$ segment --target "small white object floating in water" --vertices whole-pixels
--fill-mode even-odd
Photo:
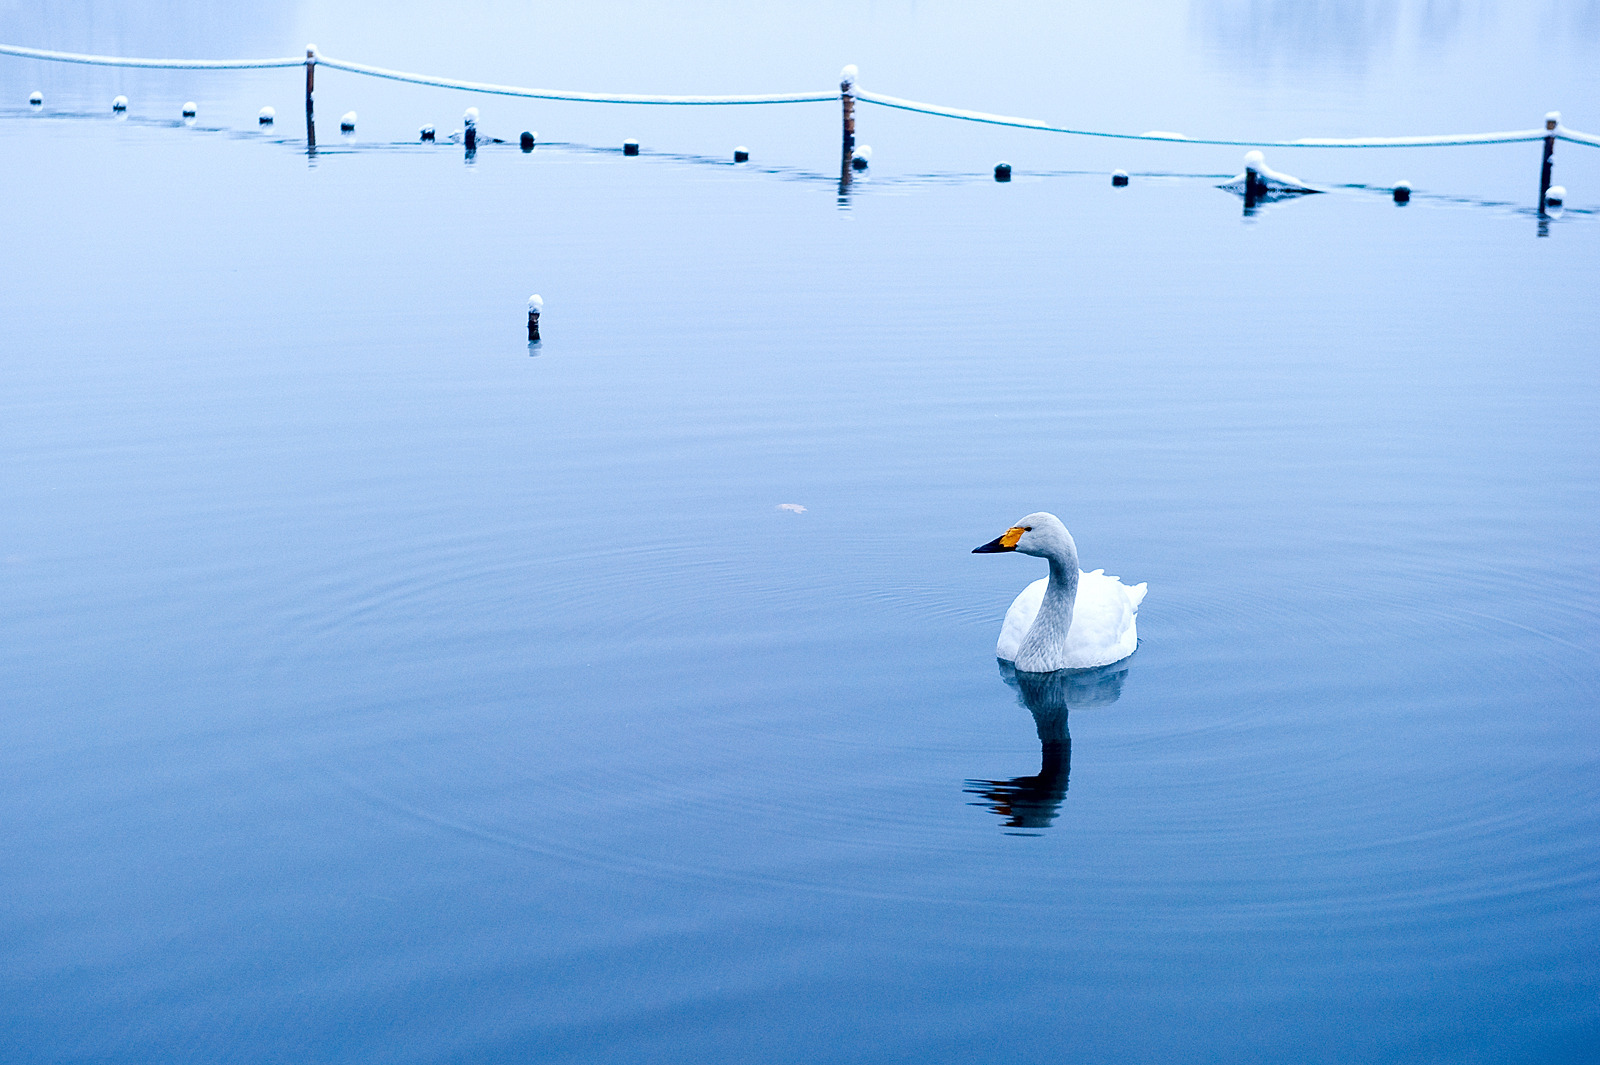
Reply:
[[[182,117],[186,119],[194,119],[197,115],[197,105],[192,101],[184,103],[182,110]]]
[[[1119,169],[1113,171],[1111,175],[1111,182],[1114,187],[1126,187],[1129,183],[1129,176],[1127,172]]]
[[[744,163],[748,161],[749,157],[749,152],[747,148],[741,145],[734,148],[733,158],[735,163]]]
[[[275,109],[270,106],[263,106],[258,113],[258,124],[262,126],[272,125],[275,120]]]
[[[1245,171],[1217,187],[1244,195],[1248,198],[1319,193],[1325,191],[1309,185],[1292,176],[1272,170],[1265,165],[1263,153],[1258,150],[1253,150],[1244,155]]]
[[[1103,571],[1081,572],[1075,542],[1057,517],[1046,512],[1029,514],[996,539],[975,549],[973,553],[1021,552],[1050,560],[1050,576],[1033,582],[1018,595],[1006,613],[996,650],[997,657],[1025,673],[1048,673],[1064,669],[1086,669],[1111,664],[1130,656],[1137,647],[1136,614],[1148,587],[1143,583],[1129,587]]]
[[[1393,187],[1392,194],[1393,201],[1397,204],[1408,204],[1411,197],[1412,187],[1410,182],[1405,180],[1401,180]]]
[[[128,101],[126,95],[116,95],[111,104],[113,113],[121,113],[127,111]]]
[[[807,508],[801,504],[791,503],[778,504],[776,509],[797,514],[806,512]]]
[[[626,156],[637,156],[640,150],[638,140],[630,138],[624,141],[623,147],[623,151]]]
[[[43,100],[42,92],[35,91],[30,94],[29,101],[30,105],[36,107],[42,106]]]
[[[1564,186],[1556,185],[1551,187],[1546,191],[1545,198],[1546,207],[1557,208],[1561,208],[1564,204],[1566,193]]]
[[[341,116],[340,125],[341,132],[348,133],[354,133],[358,114],[354,111],[350,111]]]
[[[870,145],[863,145],[852,152],[851,165],[856,171],[863,171],[869,168],[872,155],[872,149]]]

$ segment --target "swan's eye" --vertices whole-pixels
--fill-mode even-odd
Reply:
[[[1032,527],[1023,527],[1023,531],[1026,532],[1030,532],[1032,531]]]

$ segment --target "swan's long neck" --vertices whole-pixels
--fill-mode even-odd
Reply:
[[[1075,545],[1068,536],[1063,550],[1054,551],[1046,556],[1049,564],[1049,577],[1046,590],[1037,615],[1018,652],[1018,668],[1025,668],[1023,663],[1041,664],[1051,658],[1063,646],[1072,621],[1080,573]]]

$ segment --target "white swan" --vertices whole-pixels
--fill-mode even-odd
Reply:
[[[1075,543],[1061,521],[1052,514],[1041,512],[1028,515],[993,541],[974,549],[973,553],[1018,552],[1047,558],[1050,576],[1033,582],[1018,595],[1006,614],[996,651],[997,657],[1023,672],[1044,673],[1065,669],[1086,669],[1112,664],[1132,654],[1137,647],[1136,612],[1148,589],[1144,582],[1130,587],[1101,570],[1081,573]]]

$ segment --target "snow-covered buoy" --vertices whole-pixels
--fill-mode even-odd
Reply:
[[[733,157],[734,163],[743,163],[748,161],[749,157],[749,152],[747,148],[743,146],[739,146],[734,149]]]
[[[182,108],[182,117],[187,121],[191,122],[197,117],[197,107],[195,103],[191,101],[185,103]]]
[[[126,95],[118,95],[114,97],[111,105],[113,113],[123,113],[127,111],[128,101]]]
[[[530,343],[540,341],[539,326],[539,320],[543,305],[542,296],[533,293],[528,300],[528,338]]]
[[[43,97],[41,91],[34,91],[29,98],[30,105],[36,107],[41,107],[43,102]]]
[[[852,154],[851,161],[852,168],[858,171],[865,171],[869,167],[873,149],[868,145],[864,145],[854,150]]]
[[[346,113],[341,117],[340,124],[340,129],[342,133],[354,133],[357,119],[357,112],[351,111]]]
[[[1557,185],[1551,187],[1546,191],[1545,198],[1545,202],[1548,207],[1559,208],[1563,206],[1566,192],[1564,186]]]
[[[258,113],[258,124],[261,126],[268,126],[274,124],[275,118],[275,109],[270,106],[263,106]]]
[[[520,136],[520,147],[523,152],[528,153],[534,150],[536,143],[536,133],[529,131],[523,131]]]
[[[623,145],[623,151],[626,156],[637,156],[639,153],[639,144],[637,140],[633,139],[626,139]]]
[[[1409,181],[1402,180],[1395,185],[1392,191],[1393,202],[1397,204],[1407,204],[1411,198],[1412,187]]]
[[[430,126],[425,126],[420,131],[420,136],[421,142],[428,143],[434,143],[436,140],[436,135],[434,127]]]
[[[1012,167],[1009,162],[1001,161],[996,164],[994,168],[994,179],[998,182],[1010,182],[1012,175]]]
[[[1129,175],[1124,171],[1119,169],[1113,171],[1111,175],[1111,182],[1114,187],[1126,187],[1129,183]]]

